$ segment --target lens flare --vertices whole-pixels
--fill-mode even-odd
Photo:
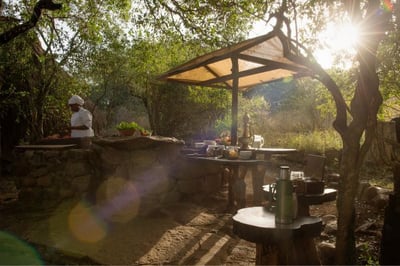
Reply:
[[[391,0],[384,0],[383,2],[383,6],[384,10],[392,12],[390,11],[393,11],[393,4]]]
[[[140,204],[140,197],[135,186],[133,182],[119,177],[111,177],[102,184],[97,192],[97,202],[99,205],[99,211],[98,215],[104,219],[109,221],[116,222],[125,223],[137,216]]]
[[[0,232],[0,264],[3,265],[44,265],[39,255],[35,249],[25,242],[5,232]]]
[[[75,238],[83,242],[95,243],[101,240],[105,237],[107,233],[106,224],[102,221],[94,214],[92,210],[81,203],[78,203],[71,211],[68,218],[70,231],[71,231]]]

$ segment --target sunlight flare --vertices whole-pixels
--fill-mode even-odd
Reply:
[[[78,241],[93,243],[97,242],[101,240],[106,236],[107,232],[106,228],[106,224],[97,217],[92,211],[92,210],[83,204],[79,203],[72,209],[68,218],[69,222],[69,226],[72,233]]]
[[[356,53],[356,49],[359,44],[360,36],[360,32],[357,26],[347,23],[337,24],[333,23],[329,23],[326,30],[320,33],[318,38],[321,42],[321,49],[314,52],[315,57],[320,65],[325,68],[330,68],[335,67],[347,69],[352,66],[352,60]]]
[[[140,196],[135,185],[132,181],[123,178],[117,177],[111,177],[103,183],[98,190],[96,195],[99,208],[98,215],[107,221],[125,223],[137,216],[139,210],[140,204]]]

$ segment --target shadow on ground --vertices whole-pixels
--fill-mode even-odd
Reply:
[[[138,265],[147,264],[192,265],[196,264],[207,265],[223,264],[228,265],[253,264],[255,257],[255,245],[235,237],[232,232],[232,214],[225,211],[226,203],[226,190],[211,196],[192,197],[158,210],[145,217],[136,217],[124,222],[113,222],[102,220],[95,216],[96,212],[95,207],[76,201],[65,202],[53,209],[37,211],[28,211],[18,204],[0,209],[1,218],[0,225],[1,233],[14,241],[14,245],[0,248],[3,263],[10,264],[36,264],[17,254],[33,252],[34,262],[40,262],[44,264],[91,264],[111,264]]]

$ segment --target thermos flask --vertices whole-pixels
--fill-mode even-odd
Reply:
[[[292,183],[290,180],[290,171],[288,166],[280,166],[280,174],[276,186],[276,203],[275,222],[279,224],[287,224],[292,223],[295,217],[294,216],[295,212],[294,207],[293,188]]]

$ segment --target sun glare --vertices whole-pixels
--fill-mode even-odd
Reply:
[[[329,68],[336,67],[343,68],[349,68],[351,65],[352,58],[355,54],[359,39],[359,33],[358,28],[350,24],[346,24],[338,25],[333,23],[328,25],[327,29],[319,35],[319,39],[321,43],[321,49],[315,51],[314,55],[323,68]],[[337,58],[340,60],[335,60]]]
[[[348,23],[329,23],[326,28],[326,30],[320,33],[318,37],[320,49],[315,50],[314,55],[319,64],[324,68],[328,69],[334,67],[345,69],[350,68],[352,64],[352,59],[355,54],[359,39],[359,31],[356,26]],[[259,20],[259,22],[254,23],[252,31],[248,34],[250,38],[262,35],[269,32],[273,29],[263,22]]]

